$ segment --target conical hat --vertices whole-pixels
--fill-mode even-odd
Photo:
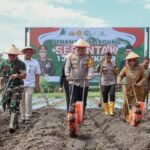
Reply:
[[[80,39],[74,43],[73,46],[78,47],[89,47],[90,46],[84,39]]]
[[[36,52],[36,50],[29,46],[26,46],[25,48],[20,51],[23,53],[25,53],[26,50],[32,50],[32,54],[35,54]]]
[[[141,57],[140,56],[133,52],[130,52],[126,58],[124,59],[126,60],[133,59]]]
[[[4,53],[8,54],[21,55],[22,55],[21,51],[14,45],[11,45],[11,47],[7,49]]]

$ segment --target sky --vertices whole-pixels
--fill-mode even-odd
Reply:
[[[5,51],[10,45],[14,44],[20,49],[24,48],[25,38],[25,27],[150,27],[150,0],[0,0],[0,7],[1,5],[0,12],[0,52]]]

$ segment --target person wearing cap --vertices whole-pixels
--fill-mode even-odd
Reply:
[[[89,87],[88,80],[92,79],[94,70],[93,66],[94,66],[93,58],[90,55],[86,54],[86,48],[90,46],[84,39],[80,39],[72,45],[75,46],[75,52],[69,55],[69,56],[66,61],[65,70],[65,74],[69,83],[70,94],[71,100],[70,98],[71,104],[76,102],[77,101],[82,101],[82,95],[84,99],[83,100],[84,112],[86,107],[87,102],[88,88]]]
[[[41,71],[40,72],[40,67],[38,61],[32,58],[32,57],[36,52],[36,50],[29,46],[22,49],[22,53],[25,55],[24,62],[26,66],[26,78],[24,80],[24,91],[23,96],[20,107],[21,113],[21,123],[25,123],[27,124],[31,123],[32,109],[32,95],[35,89],[35,92],[39,92],[40,90],[39,80]]]
[[[5,60],[1,63],[0,68],[0,76],[1,78],[2,76],[4,85],[3,86],[3,93],[4,95],[2,101],[2,105],[5,112],[6,109],[9,110],[11,116],[10,117],[9,132],[12,133],[18,128],[18,120],[20,100],[22,99],[23,87],[23,80],[26,76],[26,68],[25,63],[18,59],[18,55],[20,55],[22,54],[18,48],[14,45],[13,45],[3,53],[9,54],[8,55],[8,59]]]
[[[142,95],[144,91],[143,84],[145,80],[144,68],[140,65],[138,63],[138,59],[140,56],[133,52],[130,52],[128,56],[124,59],[127,61],[127,65],[125,66],[124,67],[118,76],[117,80],[117,84],[119,85],[121,84],[121,80],[125,77],[126,78],[126,82],[123,88],[123,100],[124,98],[123,105],[123,112],[125,121],[128,122],[129,112],[127,105],[127,99],[129,104],[129,109],[131,109],[131,106],[136,103],[136,99],[137,96],[137,99],[139,101],[143,101],[142,99]],[[134,94],[134,90],[136,94],[136,97],[135,96]]]
[[[63,87],[65,91],[65,92],[67,107],[67,112],[69,109],[70,98],[69,95],[69,83],[66,78],[65,71],[66,60],[67,58],[68,57],[72,54],[70,53],[66,55],[65,58],[65,63],[62,65],[60,79],[59,83],[60,85],[59,92],[63,92]]]
[[[41,56],[37,59],[40,65],[41,73],[42,76],[48,75],[51,76],[55,75],[55,71],[54,66],[52,60],[53,59],[48,58],[47,53],[47,49],[43,46],[42,46],[39,51],[39,56]]]
[[[133,47],[131,45],[127,45],[125,49],[125,57],[127,57],[130,52],[132,52]],[[119,68],[119,73],[121,71],[123,67],[128,63],[125,62],[127,61],[123,59],[120,63]]]
[[[117,70],[118,72],[116,65],[112,63],[111,58],[112,58],[112,54],[110,52],[106,52],[108,53],[105,53],[105,56],[103,64],[102,62],[99,69],[101,81],[101,86],[103,101],[104,107],[104,111],[106,115],[110,115],[113,116],[114,114],[115,97],[115,88],[116,80]],[[110,104],[108,104],[108,95],[109,93],[110,100]]]

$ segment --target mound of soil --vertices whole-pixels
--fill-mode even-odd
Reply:
[[[138,127],[133,127],[126,123],[122,121],[122,114],[121,110],[116,110],[114,117],[104,115],[103,109],[87,109],[85,114],[86,118],[83,123],[79,127],[78,136],[74,138],[70,138],[67,131],[66,124],[66,111],[62,110],[55,109],[55,108],[50,107],[48,108],[44,108],[37,110],[33,112],[32,124],[27,125],[23,124],[19,126],[21,127],[13,134],[8,133],[9,114],[5,114],[0,111],[0,150],[44,150],[150,150],[150,112],[145,112],[145,117]]]

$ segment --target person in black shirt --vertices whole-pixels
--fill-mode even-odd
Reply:
[[[67,80],[66,81],[65,70],[65,66],[66,60],[61,69],[60,82],[59,81],[60,85],[59,91],[62,92],[63,92],[63,88],[64,88],[66,97],[67,107],[67,112],[69,109],[70,98],[69,95],[69,84]]]

